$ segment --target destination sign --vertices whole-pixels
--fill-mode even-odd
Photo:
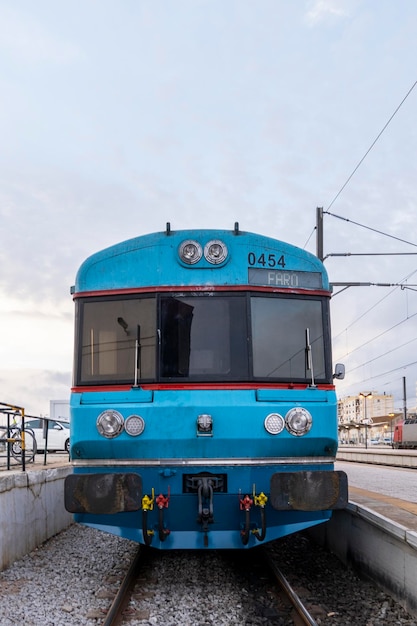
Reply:
[[[323,289],[321,272],[311,272],[284,270],[275,270],[256,268],[248,268],[248,282],[252,285],[261,285],[275,287],[290,288]]]

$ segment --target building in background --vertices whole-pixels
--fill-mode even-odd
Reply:
[[[338,417],[339,439],[340,443],[347,444],[383,443],[392,444],[392,434],[396,423],[404,418],[403,411],[394,410],[394,397],[389,394],[380,394],[376,391],[364,391],[355,396],[348,396],[338,400]]]

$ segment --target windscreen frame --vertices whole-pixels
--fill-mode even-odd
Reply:
[[[111,294],[92,296],[78,296],[75,300],[76,307],[75,318],[75,340],[73,382],[73,386],[85,386],[128,385],[134,383],[134,369],[127,377],[113,380],[87,379],[81,377],[82,353],[80,345],[84,314],[86,304],[95,303],[101,304],[126,300],[147,299],[154,299],[155,305],[155,375],[146,377],[139,376],[138,384],[193,383],[239,383],[296,384],[311,383],[310,376],[257,376],[254,370],[256,359],[254,355],[251,302],[258,298],[289,299],[293,301],[313,300],[321,302],[321,314],[323,333],[324,375],[317,376],[315,382],[321,384],[331,384],[333,379],[331,356],[329,297],[321,294],[315,294],[261,291],[246,289],[241,290],[197,291],[192,290],[161,292],[126,294]],[[219,298],[239,298],[245,313],[245,318],[241,331],[246,364],[241,373],[228,376],[221,372],[209,375],[177,376],[163,375],[162,363],[163,351],[161,338],[162,310],[162,302],[168,298],[200,298],[199,303]]]

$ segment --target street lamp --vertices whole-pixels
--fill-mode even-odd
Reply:
[[[367,450],[368,444],[368,429],[367,408],[367,401],[366,403],[367,398],[371,398],[372,396],[372,392],[367,393],[367,394],[361,392],[358,394],[364,398],[365,408],[365,421],[364,419],[365,425],[365,447]]]
[[[390,431],[391,441],[390,441],[392,448],[393,446],[393,427],[392,429],[393,424],[393,420],[395,416],[395,413],[389,413],[390,421]]]

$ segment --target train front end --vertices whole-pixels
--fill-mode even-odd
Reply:
[[[161,549],[249,548],[329,520],[332,510],[345,506],[347,498],[347,477],[333,468],[337,445],[337,413],[330,354],[329,287],[324,269],[318,258],[288,244],[235,229],[231,231],[168,231],[133,239],[91,256],[80,268],[74,290],[76,317],[74,380],[71,401],[71,455],[74,471],[65,481],[65,503],[79,522]]]

